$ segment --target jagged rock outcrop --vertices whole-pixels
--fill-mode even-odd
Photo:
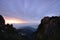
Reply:
[[[5,22],[4,18],[0,15],[0,25],[4,25],[5,23]]]
[[[37,31],[34,33],[33,40],[60,40],[60,16],[55,16],[51,17],[44,17],[41,21],[40,25],[38,27]]]
[[[5,24],[5,22],[4,18],[0,15],[0,40],[20,40],[20,37],[19,37],[17,32],[15,28],[14,28],[12,24],[11,25],[9,24]]]

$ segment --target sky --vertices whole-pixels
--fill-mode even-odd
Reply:
[[[31,23],[39,23],[41,19],[45,16],[59,16],[60,14],[60,0],[0,0],[0,15],[3,15],[4,17],[8,17],[12,19],[13,18],[15,18],[14,21],[15,19],[24,20]]]

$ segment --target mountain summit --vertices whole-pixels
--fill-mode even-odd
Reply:
[[[44,17],[41,21],[41,25],[40,23],[37,30],[34,34],[33,39],[36,40],[60,40],[60,16],[53,16],[51,17]]]
[[[4,18],[0,15],[0,40],[20,40],[20,39],[17,33],[15,28],[14,28],[12,24],[11,25],[9,24],[5,24],[5,22]]]

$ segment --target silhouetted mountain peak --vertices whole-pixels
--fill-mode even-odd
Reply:
[[[60,40],[60,16],[54,16],[50,17],[45,17],[41,20],[41,24],[39,25],[37,31],[35,32],[33,38],[34,36],[34,40]]]
[[[0,26],[5,24],[5,21],[2,15],[0,15]]]
[[[16,30],[13,26],[11,23],[11,25],[9,24],[5,24],[5,22],[4,18],[0,15],[0,40],[20,40],[20,39]]]

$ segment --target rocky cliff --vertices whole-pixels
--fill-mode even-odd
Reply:
[[[39,25],[37,30],[34,34],[33,39],[36,40],[60,40],[60,16],[53,16],[51,17],[45,17],[42,19],[40,24]]]
[[[15,28],[14,28],[12,24],[11,25],[9,24],[5,24],[5,22],[4,18],[0,15],[0,40],[20,40],[20,39]]]

